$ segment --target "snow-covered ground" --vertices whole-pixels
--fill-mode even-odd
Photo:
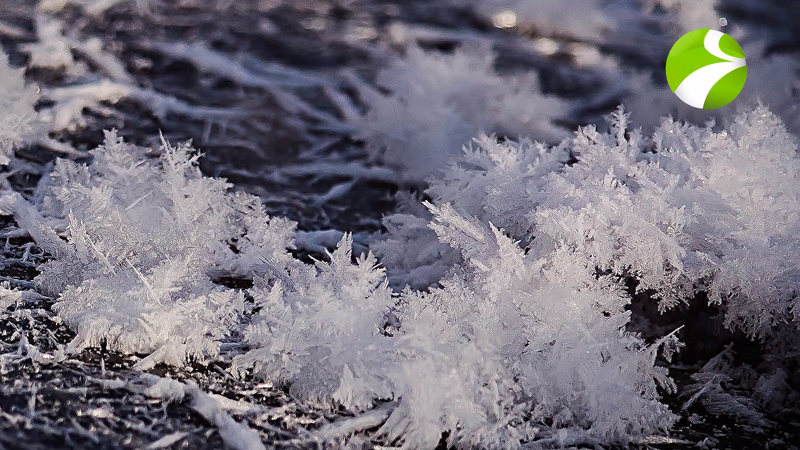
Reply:
[[[800,437],[800,332],[800,162],[797,139],[800,133],[797,6],[778,1],[710,0],[181,0],[25,0],[0,2],[0,142],[2,231],[6,238],[0,277],[0,448],[551,448],[555,447],[794,448]],[[734,36],[747,53],[748,83],[736,102],[713,112],[683,105],[664,83],[663,63],[674,40],[696,27],[720,29]]]

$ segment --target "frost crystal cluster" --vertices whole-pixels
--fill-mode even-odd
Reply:
[[[293,235],[293,225],[282,219],[267,218],[258,198],[229,192],[229,183],[202,176],[189,147],[164,144],[160,157],[155,159],[143,149],[123,142],[114,132],[108,132],[104,145],[91,152],[94,161],[88,166],[60,159],[50,175],[40,184],[38,208],[20,200],[16,207],[17,220],[53,258],[40,268],[41,273],[35,280],[41,292],[57,298],[56,311],[77,333],[71,345],[76,349],[104,344],[114,350],[152,354],[141,366],[162,362],[181,365],[188,356],[201,360],[218,355],[219,342],[236,328],[243,306],[243,293],[217,286],[214,281],[219,275],[275,271],[292,261],[288,251]],[[59,224],[65,225],[66,241],[58,237]]]
[[[591,282],[524,250],[493,225],[458,213],[451,206],[430,207],[434,217],[430,225],[440,243],[460,252],[465,263],[442,282],[442,287],[425,292],[407,290],[395,297],[374,256],[364,255],[352,262],[352,237],[347,234],[325,262],[308,265],[293,259],[288,252],[293,243],[293,224],[266,216],[256,197],[230,192],[228,183],[200,175],[191,147],[163,145],[158,156],[122,141],[114,132],[107,132],[105,144],[91,152],[93,160],[88,166],[61,159],[41,185],[34,206],[17,196],[14,208],[17,220],[52,257],[35,280],[41,293],[57,298],[54,309],[76,333],[70,350],[102,345],[124,352],[149,354],[137,366],[142,370],[159,363],[183,365],[188,358],[201,361],[222,357],[219,345],[241,333],[249,351],[234,358],[234,367],[288,388],[295,397],[323,407],[341,406],[357,413],[387,401],[394,406],[378,434],[411,448],[434,447],[446,431],[452,444],[463,446],[515,447],[525,440],[554,443],[622,441],[667,430],[676,418],[658,399],[657,387],[674,388],[664,369],[653,366],[658,349],[673,350],[672,337],[651,346],[625,330],[627,299],[611,286],[588,286]],[[252,278],[255,284],[246,301],[244,292],[215,283],[225,276]]]
[[[432,180],[428,191],[436,203],[450,204],[460,212],[503,227],[527,246],[530,252],[560,264],[574,264],[589,276],[598,270],[637,279],[641,290],[653,289],[661,299],[662,309],[692,298],[699,290],[707,293],[711,302],[726,304],[726,323],[757,335],[797,314],[796,300],[800,279],[794,254],[800,249],[796,235],[800,225],[800,162],[795,141],[778,118],[762,106],[737,116],[726,129],[693,126],[665,119],[652,135],[645,138],[639,131],[627,129],[627,115],[620,110],[612,116],[610,132],[598,132],[593,126],[581,128],[575,136],[550,149],[525,143],[499,142],[489,137],[480,138],[440,177]],[[400,269],[394,269],[396,280],[403,281],[403,271],[431,282],[419,273],[440,274],[447,271],[429,256],[432,250],[448,251],[418,236],[407,243],[408,228],[419,227],[410,215],[395,215],[386,219],[389,232],[376,247],[386,255],[405,249]],[[569,155],[577,159],[573,164],[559,164]]]
[[[190,147],[163,145],[159,156],[125,143],[110,131],[88,166],[61,159],[40,186],[35,206],[17,197],[15,208],[17,220],[53,258],[42,266],[36,281],[41,292],[58,298],[54,309],[77,333],[70,348],[104,345],[116,350],[149,354],[137,367],[146,368],[160,362],[182,366],[188,357],[199,361],[220,357],[220,344],[241,332],[250,350],[234,359],[235,367],[289,388],[294,395],[311,403],[363,411],[385,401],[394,405],[379,433],[410,448],[433,447],[446,431],[452,444],[513,447],[527,440],[554,443],[621,441],[667,430],[675,418],[658,399],[657,386],[673,388],[665,370],[654,366],[655,355],[663,343],[671,351],[671,338],[650,346],[623,328],[629,319],[625,298],[611,286],[589,286],[590,278],[570,276],[570,272],[524,250],[489,223],[461,215],[449,206],[431,207],[436,240],[461,252],[465,264],[442,281],[442,287],[425,292],[407,290],[395,298],[373,256],[362,256],[352,264],[352,238],[347,234],[328,261],[307,265],[291,258],[293,224],[266,216],[256,198],[230,192],[228,183],[200,175]],[[215,283],[222,276],[253,277],[252,305],[241,292]]]
[[[6,55],[0,50],[0,108],[3,112],[0,116],[0,165],[8,164],[16,146],[27,140],[33,134],[36,117],[34,106],[38,98],[37,89],[26,85],[22,69],[17,69],[10,66]]]
[[[350,263],[349,238],[343,240],[328,262],[293,273],[291,278],[253,291],[261,309],[246,335],[246,342],[257,348],[236,360],[240,367],[255,366],[256,372],[274,382],[288,382],[294,395],[323,405],[338,404],[357,411],[370,408],[375,400],[396,401],[396,406],[378,433],[403,442],[407,448],[431,448],[444,432],[450,432],[450,442],[461,447],[518,447],[521,441],[564,442],[622,441],[667,430],[676,418],[658,399],[657,387],[674,388],[664,369],[653,366],[656,354],[663,343],[670,352],[674,343],[671,337],[651,346],[624,330],[630,314],[623,309],[627,299],[612,289],[581,289],[536,258],[524,255],[523,250],[496,228],[462,216],[450,208],[432,208],[436,220],[431,224],[440,240],[462,252],[467,263],[458,272],[442,282],[442,287],[427,292],[404,290],[394,305],[381,270],[376,270],[373,257],[361,257],[355,266]],[[531,424],[553,420],[553,429],[541,429]],[[390,337],[378,331],[384,321],[395,334]]]
[[[355,410],[367,409],[375,398],[390,398],[391,394],[384,372],[390,362],[390,340],[379,333],[385,317],[393,303],[382,269],[378,269],[376,259],[371,255],[361,256],[352,264],[352,236],[346,235],[333,253],[329,254],[330,262],[318,262],[312,266],[298,266],[289,273],[277,278],[258,277],[252,293],[259,310],[245,334],[245,342],[256,348],[235,360],[236,366],[244,368],[254,366],[257,374],[273,382],[290,385],[290,392],[309,401],[328,406],[337,403]]]
[[[677,418],[659,399],[659,389],[675,389],[665,369],[656,365],[657,355],[669,356],[679,346],[672,333],[651,344],[626,329],[630,321],[629,296],[610,274],[637,278],[640,288],[656,291],[666,309],[702,290],[726,307],[727,323],[762,335],[774,324],[790,319],[795,307],[798,278],[796,263],[800,180],[795,140],[764,106],[739,116],[724,129],[688,125],[666,120],[648,137],[627,128],[627,115],[621,110],[612,116],[608,133],[586,126],[557,146],[480,136],[436,179],[431,179],[425,211],[407,200],[408,213],[387,218],[388,235],[374,245],[394,273],[388,278],[370,253],[353,260],[351,235],[346,235],[326,260],[307,265],[293,258],[294,224],[265,214],[258,198],[231,191],[229,183],[201,175],[192,148],[164,143],[158,153],[125,143],[112,131],[87,165],[60,159],[40,185],[32,203],[10,195],[17,221],[51,257],[35,280],[40,292],[57,299],[54,310],[77,333],[69,349],[103,345],[122,352],[147,354],[138,367],[233,357],[233,369],[285,387],[297,398],[323,408],[345,408],[356,413],[387,411],[377,436],[413,448],[433,448],[444,434],[457,447],[516,447],[527,441],[549,446],[628,441],[668,431]],[[252,279],[255,287],[244,291],[223,286],[224,277]],[[393,292],[388,285],[411,280],[428,289]],[[223,342],[245,346],[238,356],[220,350]]]
[[[658,59],[666,38],[717,20],[716,0],[574,0],[566,10],[558,0],[451,0],[497,28],[520,28],[518,35],[490,28],[461,33],[397,24],[389,29],[408,38],[400,55],[391,55],[371,86],[353,70],[333,70],[318,77],[244,57],[227,57],[219,44],[141,41],[135,78],[112,47],[70,31],[67,24],[47,15],[65,9],[99,16],[128,2],[118,1],[42,1],[32,18],[37,40],[19,45],[31,69],[62,72],[65,84],[39,92],[0,54],[0,165],[6,166],[3,188],[30,174],[43,175],[35,188],[0,192],[0,212],[13,215],[20,229],[4,230],[7,236],[29,235],[35,241],[15,263],[30,266],[31,247],[44,250],[34,283],[2,278],[0,308],[42,301],[41,313],[67,325],[75,335],[52,362],[96,346],[136,357],[136,370],[214,362],[231,379],[276,388],[333,420],[292,443],[373,444],[434,449],[442,443],[459,448],[555,448],[642,443],[669,432],[680,417],[661,398],[678,390],[664,365],[680,347],[678,325],[660,326],[657,331],[636,329],[633,289],[658,313],[702,307],[721,312],[727,329],[756,340],[773,355],[787,355],[800,339],[800,161],[794,132],[800,125],[789,85],[772,87],[768,72],[752,78],[773,108],[740,104],[703,125],[700,113],[689,123],[662,118],[664,109],[681,103],[651,80],[623,71],[600,50],[630,50],[631,36],[641,37],[642,60]],[[269,184],[293,173],[315,185],[325,185],[331,173],[337,181],[311,207],[325,214],[344,196],[376,181],[399,191],[424,184],[425,193],[400,192],[398,206],[363,254],[353,250],[353,235],[341,229],[296,232],[294,221],[268,215],[261,198],[238,191],[224,179],[204,175],[199,168],[200,155],[188,144],[150,149],[124,142],[116,131],[107,131],[102,145],[86,153],[60,140],[112,110],[106,104],[127,98],[162,120],[173,114],[203,122],[207,148],[225,148],[246,130],[275,133],[281,142],[301,128],[316,149],[302,152],[294,168],[278,166],[256,173]],[[730,346],[693,375],[683,407],[703,404],[711,412],[738,414],[755,426],[770,426],[765,412],[780,412],[784,402],[798,402],[792,363],[764,359],[764,369],[737,367]],[[226,410],[257,412],[265,431],[285,411],[204,393],[198,385],[144,375],[139,382],[107,382],[105,386],[149,393],[152,398],[184,400],[239,448],[265,448],[257,432],[235,421]],[[534,61],[529,45],[553,54],[597,50],[567,71],[576,88],[618,91],[595,96],[585,105],[544,94],[536,72],[497,71],[490,41]],[[219,90],[221,96],[248,98],[246,109],[201,105],[150,89],[138,78],[174,59],[197,69],[198,86]],[[630,118],[622,107],[608,117],[608,127],[588,125],[570,135],[561,127],[570,120],[581,121],[625,97],[644,113]],[[32,142],[85,162],[61,159],[47,166],[12,158],[14,150]],[[261,100],[296,114],[285,121],[299,126],[280,131],[283,122],[246,118]],[[16,355],[0,354],[0,363],[48,360],[22,332]],[[774,58],[770,66],[789,78],[796,67],[790,58]],[[732,378],[747,380],[752,397],[727,391]],[[429,50],[424,36],[456,46],[452,53]],[[310,98],[318,94],[338,112],[320,111]],[[237,137],[215,142],[229,124]],[[152,2],[136,1],[144,21]],[[247,156],[265,157],[259,142]]]
[[[385,426],[407,434],[409,447],[427,446],[442,431],[451,430],[451,442],[465,447],[514,448],[523,440],[537,441],[543,445],[573,445],[597,441],[622,442],[668,429],[676,418],[658,399],[657,387],[674,388],[664,368],[654,367],[656,354],[663,343],[668,355],[674,348],[671,336],[651,346],[624,330],[630,314],[623,309],[628,300],[611,286],[584,286],[582,277],[565,277],[564,271],[523,250],[502,231],[487,223],[462,215],[449,206],[436,207],[429,205],[435,217],[430,225],[440,241],[458,249],[466,262],[430,291],[404,291],[398,312],[402,323],[400,338],[402,402]],[[535,426],[550,422],[553,427]]]
[[[479,130],[504,134],[515,138],[530,136],[542,140],[559,140],[567,133],[553,124],[551,120],[564,117],[568,111],[566,103],[554,97],[546,96],[540,92],[536,73],[527,73],[516,76],[498,75],[493,68],[494,54],[486,45],[460,48],[451,54],[424,51],[412,45],[404,57],[396,59],[378,74],[377,84],[388,94],[363,88],[361,93],[368,108],[367,116],[359,120],[359,135],[365,139],[372,156],[388,164],[403,169],[404,176],[416,181],[420,181],[435,173]]]

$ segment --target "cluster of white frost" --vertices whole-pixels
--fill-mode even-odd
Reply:
[[[55,311],[77,334],[68,351],[103,344],[115,350],[148,354],[137,366],[144,369],[161,362],[182,366],[188,359],[204,360],[220,357],[220,343],[241,331],[250,350],[235,359],[235,368],[254,368],[256,375],[288,387],[295,396],[320,405],[340,405],[353,411],[370,410],[379,400],[395,402],[379,434],[413,448],[434,447],[446,431],[452,444],[513,447],[527,440],[553,444],[622,441],[668,430],[675,417],[658,399],[657,386],[672,387],[664,369],[653,366],[660,343],[651,347],[623,329],[628,321],[624,297],[607,286],[589,287],[590,279],[569,277],[570,273],[519,247],[490,224],[460,215],[451,207],[433,208],[433,228],[440,242],[460,251],[466,263],[443,282],[443,288],[425,292],[407,290],[395,298],[383,272],[369,254],[352,263],[352,239],[346,235],[328,261],[309,266],[291,258],[293,224],[266,216],[256,197],[229,192],[227,182],[202,176],[189,147],[164,144],[158,157],[109,133],[88,166],[61,159],[40,186],[34,205],[18,197],[13,210],[19,223],[51,257],[35,281],[40,291],[56,298]],[[222,275],[246,276],[256,281],[250,292],[255,303],[248,306],[243,292],[213,283]]]
[[[353,259],[353,237],[346,233],[327,260],[308,265],[293,258],[295,224],[266,214],[259,198],[233,191],[226,181],[201,175],[193,148],[164,143],[158,152],[127,144],[110,131],[88,165],[60,159],[42,180],[32,201],[7,193],[0,203],[50,256],[35,281],[38,292],[55,299],[54,311],[77,333],[67,351],[102,345],[121,352],[145,354],[136,368],[147,369],[159,363],[181,366],[192,360],[230,359],[233,371],[285,386],[294,397],[324,408],[345,408],[360,418],[380,410],[378,423],[342,425],[347,433],[380,426],[375,437],[410,448],[435,448],[443,436],[458,448],[558,447],[628,442],[668,431],[678,418],[661,400],[658,391],[676,388],[655,357],[668,356],[680,345],[672,334],[650,344],[628,330],[630,298],[618,280],[635,277],[639,288],[656,291],[662,310],[690,300],[700,291],[725,308],[726,324],[763,337],[778,323],[800,319],[800,240],[800,166],[796,141],[779,118],[762,105],[715,125],[697,126],[664,118],[651,134],[630,127],[623,109],[611,116],[607,133],[588,125],[569,137],[554,122],[568,114],[567,102],[541,94],[535,74],[503,75],[495,72],[493,52],[486,46],[462,47],[451,54],[425,51],[412,45],[377,76],[379,90],[359,89],[368,112],[347,117],[374,158],[401,170],[404,178],[428,182],[429,203],[406,199],[402,211],[385,218],[387,233],[371,244],[374,252]],[[88,87],[52,89],[45,94],[56,103],[47,114],[64,129],[96,102],[131,95],[180,111],[192,108],[138,87],[97,44],[67,40],[58,24],[39,20],[39,44],[28,47],[32,67],[71,66],[73,50],[103,67],[108,79]],[[578,23],[555,2],[496,0],[474,7],[491,17],[510,11],[539,30],[596,41],[617,30],[616,1],[577,0],[572,6],[596,12]],[[2,163],[34,129],[36,94],[4,59],[0,63],[0,105],[5,106],[0,125]],[[261,448],[254,433],[219,412],[221,406],[195,388],[161,380],[148,388],[159,397],[189,397],[194,407],[244,445]],[[663,9],[677,32],[713,20],[715,1],[640,0],[642,21]],[[213,72],[228,60],[198,47],[161,46]],[[714,365],[697,377],[697,395],[686,403],[723,398]],[[119,1],[43,1],[53,11],[69,3],[105,10]],[[24,301],[26,294],[0,285],[0,306]],[[264,82],[243,70],[226,73],[244,85]],[[254,281],[250,290],[225,286],[230,276]],[[783,372],[776,372],[761,388],[781,385]],[[524,136],[557,142],[552,146],[531,141]]]
[[[394,60],[378,74],[377,85],[387,93],[362,88],[361,93],[368,110],[365,117],[356,119],[357,135],[366,141],[368,150],[374,158],[401,169],[405,177],[419,182],[436,173],[479,130],[504,134],[516,138],[527,136],[546,141],[560,140],[567,132],[552,123],[554,119],[564,118],[568,112],[567,103],[554,97],[543,95],[540,91],[536,74],[531,72],[515,76],[498,74],[493,67],[495,56],[488,46],[465,46],[448,55],[433,51],[427,52],[415,46],[410,46],[405,55]]]
[[[19,224],[32,235],[39,246],[52,256],[35,280],[41,293],[58,298],[54,309],[77,333],[71,346],[76,349],[104,344],[113,350],[151,354],[139,364],[142,368],[160,362],[182,365],[188,356],[201,360],[218,355],[220,340],[233,331],[243,310],[243,293],[216,286],[213,279],[223,274],[266,273],[293,261],[288,253],[294,231],[291,222],[266,216],[258,198],[231,192],[226,182],[201,176],[190,147],[163,145],[160,158],[150,157],[144,149],[122,142],[113,131],[107,133],[104,145],[91,152],[94,161],[88,166],[60,159],[51,173],[40,183],[36,207],[19,198],[14,211]],[[57,234],[65,227],[66,241]]]
[[[670,390],[673,386],[664,369],[654,366],[656,354],[663,343],[671,353],[673,341],[671,337],[650,346],[624,329],[630,314],[623,309],[628,300],[611,286],[585,286],[586,277],[577,277],[524,250],[494,225],[463,215],[451,207],[428,205],[434,216],[431,226],[440,241],[458,250],[466,262],[442,281],[441,287],[425,291],[404,290],[398,310],[401,324],[400,340],[402,403],[383,428],[394,427],[392,438],[407,435],[411,447],[428,445],[431,438],[448,429],[452,433],[450,442],[464,447],[513,448],[521,441],[536,441],[541,445],[573,445],[592,442],[624,442],[669,429],[676,417],[658,400],[657,385]]]
[[[620,110],[610,118],[611,131],[599,132],[593,126],[585,127],[556,147],[531,151],[530,144],[510,142],[500,143],[486,136],[476,141],[479,149],[468,148],[443,176],[431,180],[428,192],[437,204],[452,204],[458,211],[501,226],[528,246],[531,253],[550,258],[573,260],[587,275],[599,270],[637,278],[640,289],[655,289],[664,309],[691,298],[699,291],[707,291],[711,302],[726,304],[726,324],[757,334],[766,332],[772,325],[797,317],[796,296],[800,288],[800,276],[794,256],[800,249],[795,233],[800,229],[800,167],[796,139],[788,133],[782,122],[763,105],[739,115],[726,127],[688,125],[665,119],[649,137],[627,127],[627,115]],[[381,255],[404,251],[403,263],[394,277],[402,282],[402,272],[415,273],[415,279],[431,280],[424,274],[443,274],[447,267],[427,267],[433,239],[404,239],[418,224],[408,214],[387,217],[389,233],[376,247]],[[557,163],[568,154],[578,159],[573,165]]]
[[[529,225],[521,213],[530,207],[526,184],[539,182],[548,174],[564,166],[570,156],[564,145],[551,147],[528,140],[498,142],[496,137],[482,134],[463,148],[461,156],[454,159],[442,174],[431,180],[427,192],[440,204],[449,204],[462,213],[495,223],[520,240],[528,231]],[[388,216],[383,220],[388,233],[376,237],[371,247],[381,258],[388,271],[391,285],[401,288],[406,285],[416,289],[423,289],[439,280],[447,270],[460,260],[459,252],[448,245],[439,241],[435,233],[429,228],[430,214],[412,199],[400,198],[402,206],[397,213]],[[399,253],[398,248],[407,249]]]
[[[261,309],[247,333],[246,342],[255,349],[235,359],[239,368],[255,367],[257,373],[275,383],[287,384],[294,395],[322,406],[341,405],[356,412],[371,408],[376,400],[396,401],[378,434],[391,441],[399,440],[408,448],[432,448],[447,431],[450,443],[462,448],[483,447],[515,448],[525,441],[536,441],[543,445],[622,441],[667,431],[676,418],[658,399],[657,387],[674,388],[664,369],[654,366],[656,354],[663,345],[672,351],[672,337],[650,346],[624,329],[630,314],[623,309],[628,299],[612,289],[588,288],[529,255],[496,228],[462,216],[449,207],[432,208],[435,219],[431,225],[442,242],[462,252],[467,263],[443,282],[443,287],[426,292],[406,290],[395,301],[372,257],[362,257],[355,266],[350,261],[350,238],[345,238],[326,264],[321,262],[268,285],[262,279],[253,294]],[[393,336],[378,332],[384,323]]]
[[[630,314],[623,309],[628,299],[610,285],[597,285],[591,278],[525,251],[492,224],[457,213],[451,206],[430,206],[437,241],[460,252],[465,263],[443,281],[440,289],[393,294],[383,270],[369,253],[352,262],[352,237],[346,234],[327,262],[308,265],[292,258],[293,223],[266,216],[257,197],[230,192],[228,183],[200,175],[191,147],[163,144],[159,156],[123,141],[110,131],[104,144],[91,152],[93,160],[88,166],[61,159],[41,183],[33,205],[17,195],[13,208],[17,221],[52,258],[42,265],[35,284],[41,292],[56,299],[54,310],[77,334],[67,351],[102,345],[122,352],[147,354],[136,367],[144,370],[160,362],[175,365],[224,357],[220,344],[242,334],[247,351],[234,358],[234,369],[288,387],[293,396],[323,407],[343,407],[356,413],[370,410],[383,401],[393,405],[377,435],[410,448],[434,448],[446,432],[452,445],[514,448],[527,440],[556,446],[587,442],[621,442],[667,431],[676,418],[659,400],[657,387],[674,388],[664,368],[654,366],[657,351],[673,349],[671,336],[651,346],[624,329]],[[222,276],[239,276],[254,279],[250,302],[243,291],[214,283]]]
[[[16,146],[24,142],[31,137],[35,130],[35,124],[37,116],[34,106],[38,99],[38,91],[36,87],[26,85],[22,69],[13,68],[8,61],[8,57],[0,50],[0,107],[3,112],[0,116],[0,165],[8,164]]]
[[[375,256],[365,254],[352,263],[352,236],[345,235],[334,252],[329,254],[330,262],[319,261],[314,265],[298,265],[280,277],[256,277],[252,294],[259,310],[245,332],[245,343],[255,349],[236,358],[235,366],[243,369],[253,367],[258,375],[275,383],[289,385],[292,393],[298,397],[323,406],[339,404],[354,410],[368,409],[375,398],[388,398],[393,395],[385,380],[391,341],[380,334],[380,329],[393,302],[382,269],[378,269]]]

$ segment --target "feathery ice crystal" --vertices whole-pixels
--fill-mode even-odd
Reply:
[[[565,136],[566,132],[551,121],[565,116],[568,111],[565,101],[540,93],[536,73],[527,73],[516,76],[497,75],[493,67],[495,56],[488,46],[468,46],[457,50],[452,54],[424,51],[413,45],[404,57],[396,59],[378,75],[377,84],[389,94],[364,88],[361,93],[368,108],[367,116],[358,120],[359,135],[366,140],[368,149],[374,158],[402,169],[405,177],[418,182],[439,171],[478,130],[500,133],[516,138],[528,136],[543,140],[558,140]]]
[[[346,234],[328,261],[309,265],[291,258],[294,224],[267,216],[256,197],[230,192],[227,182],[202,176],[188,146],[163,145],[158,158],[109,132],[88,166],[61,160],[41,184],[33,206],[17,196],[14,210],[18,221],[52,257],[35,280],[41,292],[58,298],[54,310],[77,332],[71,350],[104,343],[115,350],[150,354],[137,365],[144,369],[161,362],[182,366],[188,357],[203,361],[220,357],[220,343],[242,333],[249,351],[235,358],[233,367],[286,386],[294,396],[324,407],[340,406],[359,413],[386,401],[394,405],[379,433],[410,448],[434,448],[445,431],[452,444],[515,447],[521,443],[618,442],[667,430],[676,418],[658,399],[657,387],[674,388],[664,369],[654,366],[657,351],[674,349],[672,335],[650,346],[624,329],[630,314],[623,309],[628,300],[612,285],[596,284],[572,267],[559,266],[523,249],[488,222],[462,215],[450,206],[432,207],[431,227],[439,243],[459,251],[463,260],[437,288],[426,292],[407,290],[395,297],[374,257],[366,254],[352,263],[352,238]],[[225,274],[255,279],[252,306],[242,292],[214,283]]]
[[[665,309],[702,291],[708,292],[710,301],[727,305],[727,323],[757,335],[798,313],[796,297],[800,284],[795,255],[800,249],[796,236],[800,228],[800,166],[795,138],[788,133],[781,121],[763,105],[739,115],[726,128],[683,124],[667,119],[646,139],[638,130],[627,130],[627,115],[620,111],[611,118],[611,131],[603,133],[586,126],[555,148],[521,152],[526,145],[512,142],[499,143],[488,137],[479,138],[477,151],[469,146],[443,177],[432,179],[428,192],[437,204],[450,203],[458,212],[498,224],[529,247],[529,251],[546,259],[573,258],[587,275],[599,270],[636,277],[640,289],[655,289]],[[389,269],[396,280],[403,280],[403,274],[424,266],[424,252],[430,252],[429,240],[418,246],[419,238],[407,241],[408,227],[420,228],[408,214],[386,218],[390,232],[377,247],[379,254],[390,254],[403,247],[405,266]],[[561,164],[567,154],[578,159],[573,165]],[[443,274],[447,267],[433,267],[427,272]]]
[[[35,130],[35,123],[37,116],[34,106],[38,99],[37,88],[26,85],[23,73],[25,69],[17,69],[10,66],[7,57],[4,52],[0,51],[0,108],[3,112],[0,116],[0,165],[8,164],[15,148],[31,137]]]
[[[17,194],[6,194],[0,203],[50,256],[35,281],[38,291],[55,299],[54,311],[77,333],[68,350],[101,345],[127,353],[146,353],[137,368],[232,357],[220,344],[234,342],[233,370],[286,386],[292,395],[323,408],[343,408],[358,414],[383,407],[388,412],[377,434],[410,448],[435,448],[444,433],[456,447],[563,446],[627,441],[667,431],[678,417],[660,401],[658,389],[675,389],[665,369],[654,363],[659,352],[667,357],[680,345],[672,333],[651,344],[626,329],[632,315],[618,277],[634,276],[640,288],[655,291],[664,310],[704,292],[712,302],[724,305],[727,325],[764,337],[776,324],[799,319],[800,173],[796,143],[779,118],[762,105],[718,125],[697,126],[664,119],[648,137],[630,127],[622,109],[612,116],[608,133],[586,126],[556,146],[534,143],[523,135],[554,142],[565,136],[553,120],[567,115],[567,103],[541,93],[535,74],[501,75],[494,70],[494,54],[486,46],[462,47],[449,56],[412,46],[378,75],[379,90],[360,89],[368,111],[364,117],[351,116],[372,157],[400,169],[408,180],[429,180],[430,204],[406,200],[405,211],[386,218],[387,234],[372,244],[386,270],[371,253],[353,260],[352,237],[347,233],[327,260],[308,265],[292,257],[295,224],[266,214],[259,198],[236,192],[223,180],[202,176],[191,147],[164,144],[158,153],[125,143],[112,131],[87,165],[60,159],[41,182],[31,204]],[[13,150],[35,131],[37,94],[4,59],[0,63],[0,103],[7,111],[0,122],[0,163],[8,163]],[[680,28],[708,22],[715,2],[641,0],[646,14],[664,7]],[[725,395],[717,372],[724,365],[721,356],[696,376],[696,400],[752,407],[747,401]],[[44,45],[29,48],[35,66],[61,65],[54,50],[68,51],[57,23],[40,22],[37,29]],[[614,28],[614,21],[600,13],[585,30],[582,24],[566,28],[595,38]],[[0,286],[0,303],[6,307],[32,294]],[[512,4],[522,20],[533,1],[488,1],[491,8]],[[783,386],[784,371],[759,379],[762,391]],[[224,286],[227,276],[253,280],[254,288],[245,291]],[[541,17],[558,13],[554,2],[544,2]],[[585,0],[575,3],[600,12],[600,2]],[[458,152],[481,129],[484,133]]]
[[[71,345],[77,349],[105,342],[110,349],[151,354],[140,366],[163,362],[182,365],[187,355],[201,360],[217,355],[220,340],[235,330],[243,307],[243,293],[217,286],[213,280],[223,274],[267,273],[295,263],[287,251],[293,240],[294,226],[284,219],[267,217],[257,197],[228,192],[230,184],[202,176],[188,146],[173,147],[165,143],[160,158],[152,158],[141,148],[125,143],[113,132],[107,132],[105,144],[91,152],[94,161],[88,166],[60,159],[51,174],[40,183],[38,209],[19,199],[16,208],[17,220],[54,259],[44,264],[36,281],[41,293],[59,297],[54,309],[77,333]],[[59,237],[57,229],[66,226],[66,242]]]
[[[676,418],[658,399],[657,387],[674,388],[664,369],[653,366],[660,347],[670,354],[676,342],[671,335],[651,346],[624,330],[630,314],[623,309],[628,300],[610,286],[587,288],[523,249],[492,225],[461,215],[449,206],[436,207],[429,205],[434,216],[431,226],[440,240],[461,252],[466,263],[428,292],[405,290],[398,311],[402,327],[397,352],[401,369],[392,373],[403,400],[382,429],[392,438],[404,436],[409,447],[427,446],[444,431],[451,431],[450,442],[461,447],[514,448],[523,440],[537,441],[543,445],[576,445],[582,442],[622,442],[668,429]],[[552,428],[532,426],[552,421]]]

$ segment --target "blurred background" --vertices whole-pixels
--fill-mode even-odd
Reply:
[[[28,80],[41,88],[40,112],[51,131],[43,151],[25,155],[32,163],[44,164],[56,154],[73,156],[102,142],[102,129],[115,128],[136,144],[155,144],[161,131],[169,141],[191,140],[204,154],[203,171],[226,178],[263,199],[270,211],[297,220],[301,229],[334,229],[372,232],[380,229],[380,217],[392,208],[397,189],[415,189],[478,131],[555,142],[586,123],[604,124],[603,117],[623,102],[636,126],[651,127],[665,116],[702,123],[709,119],[726,120],[742,106],[764,101],[794,129],[799,128],[797,107],[798,7],[794,2],[727,0],[404,0],[238,0],[23,0],[3,2],[0,12],[0,40],[13,65],[25,67]],[[716,28],[733,35],[746,51],[749,72],[746,87],[736,104],[708,113],[683,105],[667,88],[662,67],[671,46],[683,33],[699,28]],[[454,112],[428,118],[429,129],[422,133],[402,124],[415,120],[415,96]],[[458,49],[463,53],[461,61],[446,58]],[[499,84],[516,86],[499,92]]]

